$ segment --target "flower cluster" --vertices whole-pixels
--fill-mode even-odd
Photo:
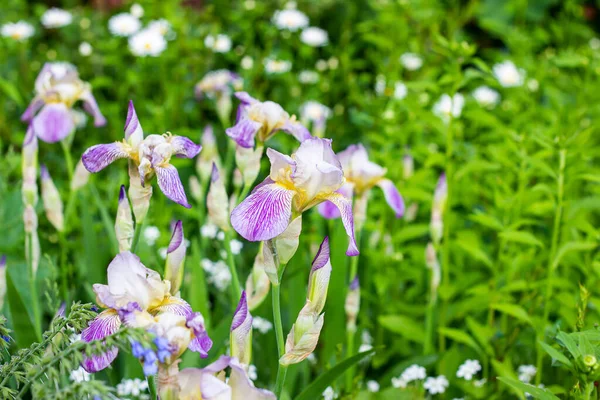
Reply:
[[[392,378],[391,382],[393,387],[398,388],[404,388],[411,382],[419,380],[424,380],[426,377],[426,371],[424,367],[414,364],[403,371],[401,375],[397,377]]]

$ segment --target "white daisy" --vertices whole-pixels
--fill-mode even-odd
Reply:
[[[156,242],[160,236],[160,230],[155,226],[148,226],[143,230],[143,235],[144,239],[149,246],[153,246]]]
[[[420,69],[422,66],[423,62],[420,56],[414,53],[412,53],[408,52],[401,55],[400,60],[401,64],[408,70],[410,71],[414,71]]]
[[[111,17],[108,22],[108,26],[109,30],[113,35],[123,37],[129,37],[139,31],[141,27],[141,23],[139,19],[133,15],[128,13],[120,13]]]
[[[205,38],[204,43],[206,47],[217,53],[225,53],[230,51],[232,46],[232,42],[228,35],[222,34],[216,35],[209,35]]]
[[[433,108],[433,113],[440,117],[446,124],[450,119],[451,117],[456,118],[460,117],[464,104],[464,95],[458,93],[451,97],[447,94],[443,94]]]
[[[408,92],[407,86],[402,82],[401,81],[397,81],[394,85],[394,90],[393,95],[394,99],[398,100],[402,100],[403,99],[407,96]]]
[[[2,25],[1,32],[2,36],[11,38],[17,41],[23,41],[31,37],[35,33],[34,27],[30,24],[24,21],[19,21],[15,23],[7,23]]]
[[[270,74],[280,74],[285,73],[290,71],[292,67],[292,62],[285,60],[279,60],[272,58],[265,58],[264,63],[265,71]]]
[[[315,71],[307,70],[302,70],[298,75],[298,79],[300,83],[305,84],[313,84],[318,82],[319,78],[319,74]]]
[[[63,27],[71,24],[72,20],[72,14],[65,10],[57,8],[50,8],[44,12],[41,17],[41,22],[44,27],[50,29]]]
[[[132,36],[129,40],[129,49],[134,55],[142,57],[148,56],[157,57],[166,49],[167,44],[165,39],[159,32],[154,30],[145,29]]]
[[[130,11],[131,15],[132,15],[137,18],[141,18],[144,14],[144,10],[142,6],[140,4],[136,3],[135,3],[131,6]]]
[[[479,105],[485,108],[493,108],[498,104],[500,100],[500,96],[498,92],[486,86],[480,86],[473,91],[472,95]]]
[[[156,19],[158,20],[153,20],[148,23],[147,29],[158,31],[162,36],[168,36],[171,32],[171,24],[168,20],[164,19]]]
[[[500,84],[504,87],[515,87],[522,86],[524,82],[525,76],[525,71],[516,67],[512,61],[508,60],[498,64],[493,65],[493,73],[496,78]]]
[[[79,49],[79,53],[83,56],[86,57],[92,54],[93,49],[89,42],[82,42],[79,46],[78,51]]]
[[[300,36],[300,40],[304,43],[312,47],[321,47],[327,45],[328,41],[328,35],[326,31],[320,28],[316,27],[308,27],[302,31]]]
[[[288,30],[294,32],[300,29],[307,27],[309,22],[308,18],[305,14],[300,11],[293,9],[282,10],[276,11],[274,15],[272,20],[276,27],[282,30]]]

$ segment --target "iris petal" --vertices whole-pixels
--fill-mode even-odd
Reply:
[[[67,106],[61,103],[52,103],[44,106],[38,115],[34,118],[32,123],[34,131],[39,138],[44,141],[50,143],[58,142],[68,136],[75,128],[74,122]]]
[[[343,225],[350,240],[346,254],[349,256],[355,256],[359,254],[354,233],[354,224],[352,210],[352,201],[349,199],[338,193],[333,193],[324,197],[324,198],[334,204],[338,209],[341,215]]]
[[[116,311],[112,310],[106,310],[101,313],[91,322],[87,328],[82,331],[81,340],[85,342],[89,342],[102,339],[116,332],[119,328],[121,324],[119,317]],[[96,355],[84,359],[81,365],[87,371],[91,373],[99,371],[109,366],[117,356],[118,352],[118,347],[113,347],[106,352]]]
[[[389,205],[394,211],[397,218],[401,218],[405,211],[405,204],[403,199],[397,188],[395,186],[389,179],[382,179],[377,182],[378,186],[383,190],[384,196],[386,200]]]
[[[162,192],[171,200],[187,208],[191,208],[191,205],[188,203],[186,195],[177,170],[174,166],[168,164],[164,166],[154,166],[154,170],[156,173],[158,180],[158,184]]]
[[[98,172],[118,159],[128,158],[128,153],[126,152],[122,143],[116,142],[115,143],[94,145],[86,150],[82,156],[82,162],[86,169],[91,172]]]

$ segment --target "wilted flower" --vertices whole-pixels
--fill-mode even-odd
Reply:
[[[216,53],[225,53],[230,51],[232,46],[232,42],[228,35],[222,34],[215,35],[217,36],[209,35],[207,36],[204,41],[205,46],[211,50]]]
[[[82,42],[79,46],[78,50],[79,50],[80,55],[84,56],[85,57],[92,55],[93,49],[89,42]]]
[[[41,175],[41,187],[42,199],[47,218],[56,229],[61,233],[64,229],[64,223],[63,204],[58,191],[45,165],[41,165],[40,169]]]
[[[226,191],[225,184],[220,176],[217,166],[213,162],[211,181],[207,197],[206,204],[210,220],[223,231],[227,231],[230,229],[229,220],[229,215],[228,196]]]
[[[434,104],[433,109],[433,113],[442,119],[445,123],[449,122],[451,118],[456,118],[460,117],[464,103],[464,95],[458,93],[451,97],[447,94],[443,94],[438,101]]]
[[[302,361],[312,353],[316,347],[324,321],[324,314],[321,314],[325,304],[332,267],[330,261],[329,239],[326,237],[323,241],[316,256],[312,263],[309,278],[306,303],[302,309],[287,338],[285,348],[286,352],[280,359],[280,365],[288,365],[298,363]]]
[[[120,13],[111,17],[108,22],[108,26],[109,30],[113,35],[123,37],[129,37],[139,31],[141,27],[141,23],[139,19],[135,16],[129,13]]]
[[[294,32],[300,29],[307,27],[309,22],[308,18],[305,14],[300,11],[293,9],[277,10],[273,17],[272,21],[276,27],[282,30],[288,30]]]
[[[449,383],[446,377],[442,375],[436,377],[428,377],[422,386],[431,394],[439,394],[444,393],[449,385]]]
[[[247,368],[250,363],[252,354],[252,323],[253,319],[250,313],[246,298],[246,292],[243,291],[238,305],[234,313],[233,319],[230,331],[230,336],[231,356],[237,358],[241,364]]]
[[[231,218],[232,226],[244,238],[251,241],[260,241],[273,239],[284,232],[292,220],[308,209],[328,199],[340,209],[343,224],[350,241],[346,255],[358,255],[358,250],[355,243],[351,200],[336,192],[343,184],[344,178],[341,164],[331,148],[331,139],[310,138],[302,142],[299,148],[291,157],[270,149],[266,150],[271,164],[270,176],[255,188],[253,192],[232,211]]]
[[[145,267],[135,255],[129,252],[122,252],[113,259],[107,269],[108,285],[94,284],[97,303],[104,309],[89,325],[82,333],[82,340],[86,342],[102,339],[118,330],[121,325],[151,329],[160,336],[169,339],[170,344],[189,337],[188,343],[190,350],[198,352],[205,357],[212,344],[204,329],[202,315],[193,312],[189,304],[177,297],[169,295],[170,283],[161,279],[158,273]],[[82,366],[89,372],[96,372],[107,367],[117,356],[118,348],[114,347],[105,353],[84,359]],[[175,358],[186,349],[177,347]]]
[[[159,56],[167,47],[167,42],[161,33],[156,30],[150,29],[143,29],[129,38],[129,48],[133,55],[140,57],[150,56],[155,57]]]
[[[269,74],[280,74],[285,73],[290,71],[292,67],[292,62],[285,60],[280,60],[273,58],[264,58],[263,64],[264,62],[265,71]]]
[[[295,116],[291,116],[278,104],[271,101],[262,102],[252,97],[247,92],[237,92],[235,95],[241,102],[238,109],[236,123],[233,127],[226,129],[226,134],[236,142],[240,146],[246,148],[254,148],[256,137],[262,144],[278,131],[283,131],[292,135],[301,142],[310,137],[310,134],[304,126],[296,120]]]
[[[513,62],[507,59],[506,61],[493,65],[493,73],[496,78],[500,84],[504,87],[515,87],[522,86],[524,82],[525,76],[525,70],[517,68]]]
[[[300,40],[304,43],[312,47],[321,47],[327,45],[329,40],[328,35],[326,31],[320,28],[316,27],[306,27],[302,32],[300,36]]]
[[[461,365],[460,365],[456,375],[459,378],[463,378],[468,381],[472,380],[473,376],[475,376],[482,369],[481,365],[478,360],[467,360]]]
[[[15,23],[7,23],[1,26],[1,33],[3,37],[9,37],[17,41],[23,41],[31,37],[35,32],[34,27],[27,22],[23,21],[19,21]]]
[[[303,125],[308,126],[311,122],[314,135],[318,137],[323,137],[326,125],[326,121],[331,117],[331,109],[328,107],[316,101],[307,101],[300,106],[300,118]]]
[[[182,224],[181,220],[176,222],[169,245],[167,249],[165,271],[165,280],[170,281],[170,293],[175,296],[179,291],[183,280],[185,259],[186,255],[186,246]]]
[[[82,156],[82,161],[89,172],[98,172],[118,159],[128,158],[134,168],[130,168],[130,195],[133,205],[137,223],[142,220],[147,210],[136,212],[136,201],[140,197],[138,193],[132,193],[132,189],[144,189],[146,184],[156,175],[160,189],[171,200],[187,208],[191,207],[188,202],[176,168],[170,162],[172,156],[191,158],[195,157],[201,150],[201,146],[194,143],[189,139],[181,136],[174,136],[168,133],[162,135],[152,134],[145,138],[132,102],[130,102],[125,127],[125,141],[96,145],[87,149]],[[148,199],[143,201],[145,205],[149,204],[149,196],[145,195]]]
[[[487,108],[492,108],[496,106],[500,100],[500,96],[498,92],[486,86],[480,86],[473,91],[472,95],[480,106]]]
[[[50,8],[43,13],[41,17],[41,22],[44,27],[50,29],[63,27],[71,24],[72,20],[72,14],[65,10],[57,8]]]
[[[89,83],[80,80],[76,67],[71,64],[63,62],[45,63],[35,82],[35,96],[21,117],[21,121],[31,122],[35,133],[41,140],[51,143],[57,142],[68,136],[75,128],[75,122],[70,111],[74,104],[79,100],[83,101],[83,108],[94,117],[94,123],[96,127],[102,126],[107,122],[99,109],[90,87]]]
[[[125,186],[122,184],[119,194],[119,199],[115,224],[115,233],[119,246],[119,252],[130,251],[134,235],[134,222],[130,204],[126,192]]]
[[[400,61],[405,68],[410,71],[414,71],[420,69],[423,63],[423,62],[420,56],[414,53],[407,53],[401,54]]]

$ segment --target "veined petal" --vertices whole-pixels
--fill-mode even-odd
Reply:
[[[321,244],[318,252],[313,261],[311,270],[309,276],[307,299],[309,301],[311,311],[318,314],[323,310],[327,296],[329,282],[332,269],[330,261],[330,255],[329,238],[327,236]]]
[[[232,400],[231,387],[213,374],[205,369],[193,368],[185,368],[177,374],[178,383],[180,388],[179,398],[182,400]]]
[[[132,146],[137,146],[143,139],[143,130],[140,123],[135,110],[134,106],[133,101],[130,100],[128,108],[125,126],[124,128],[125,138]]]
[[[91,172],[98,172],[118,159],[128,158],[129,156],[124,147],[123,143],[115,142],[116,143],[94,145],[86,150],[82,156],[82,162],[86,169]]]
[[[262,126],[261,122],[254,121],[250,119],[245,117],[241,117],[233,127],[226,129],[226,134],[236,142],[240,147],[250,148],[254,147],[255,141],[255,137],[258,131]]]
[[[249,378],[244,368],[234,358],[230,362],[231,371],[228,384],[231,388],[232,392],[231,400],[276,400],[274,393],[264,389],[256,388],[253,383]]]
[[[301,142],[312,137],[309,131],[303,124],[298,121],[295,121],[290,119],[282,126],[281,130],[291,135],[295,138],[300,142]]]
[[[44,106],[38,115],[33,119],[32,124],[35,134],[42,140],[49,143],[55,143],[67,137],[75,128],[74,122],[67,106],[61,103],[52,103]]]
[[[187,316],[186,326],[193,331],[194,337],[188,346],[191,351],[198,352],[202,358],[206,358],[208,356],[208,352],[211,348],[213,343],[205,329],[204,320],[202,314],[197,312],[198,313],[193,313]]]
[[[115,310],[105,310],[98,315],[81,334],[81,340],[85,342],[89,342],[102,339],[116,332],[119,328],[121,324],[118,314]],[[113,347],[104,353],[87,358],[85,356],[81,366],[87,371],[91,373],[99,371],[109,366],[116,357],[118,353],[118,347]]]
[[[39,110],[45,103],[44,100],[38,97],[35,97],[30,103],[21,117],[21,121],[26,122],[31,122],[31,121],[35,115]]]
[[[324,218],[329,219],[335,219],[340,217],[341,215],[338,209],[334,204],[329,201],[325,201],[318,205],[318,211]],[[344,183],[341,188],[336,191],[352,201],[353,193],[353,185],[348,183]]]
[[[231,351],[230,352],[231,356],[239,359],[241,363],[248,365],[250,364],[252,351],[252,317],[250,313],[246,299],[246,292],[243,290],[240,301],[235,311],[231,327],[230,340]]]
[[[201,152],[202,146],[194,143],[191,139],[181,136],[173,136],[170,141],[174,155],[184,158],[193,158]]]
[[[324,323],[324,314],[321,314],[307,331],[304,332],[300,338],[295,338],[295,323],[286,339],[286,352],[279,360],[280,364],[285,366],[298,363],[304,360],[313,352],[317,345],[320,333]]]
[[[382,179],[377,182],[377,186],[378,186],[383,190],[384,196],[386,200],[389,205],[393,210],[395,212],[396,218],[400,218],[404,215],[405,207],[404,201],[398,190],[392,182],[388,179]]]
[[[359,254],[354,233],[354,226],[352,210],[352,201],[349,199],[338,193],[332,193],[324,197],[324,198],[334,204],[338,209],[341,215],[343,225],[350,240],[346,254],[349,256],[355,256]]]
[[[274,181],[284,178],[288,167],[295,167],[296,163],[290,156],[281,153],[269,147],[266,152],[266,153],[271,165],[270,172],[270,178]]]
[[[158,179],[158,184],[162,192],[171,200],[187,208],[191,208],[191,205],[188,203],[186,195],[177,170],[173,165],[169,164],[165,166],[153,166]]]
[[[193,311],[190,305],[184,300],[178,297],[174,296],[167,296],[159,306],[148,309],[153,315],[157,315],[163,313],[169,313],[187,317],[193,314]]]
[[[184,269],[184,264],[186,253],[186,245],[184,239],[183,229],[181,219],[176,223],[167,251],[166,264],[164,273],[165,279],[171,282],[171,294],[175,294],[178,292],[182,282]]]
[[[106,118],[102,114],[99,108],[95,98],[92,93],[88,90],[81,96],[81,100],[83,100],[83,107],[94,119],[94,127],[100,127],[106,125]]]
[[[233,95],[240,100],[242,104],[246,106],[251,105],[255,103],[258,103],[259,101],[251,96],[246,92],[237,92]]]
[[[231,222],[233,227],[241,236],[250,241],[259,241],[272,239],[282,233],[287,227],[290,221],[292,201],[295,192],[284,187],[276,183],[265,184],[256,189],[240,204],[231,212]]]

